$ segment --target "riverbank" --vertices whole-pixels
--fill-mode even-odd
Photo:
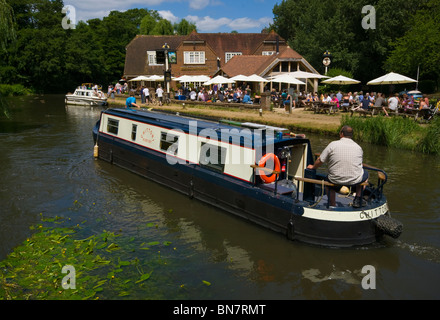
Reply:
[[[335,114],[317,114],[312,111],[307,111],[302,108],[293,109],[290,114],[285,112],[284,108],[276,108],[272,111],[263,111],[261,116],[258,109],[250,109],[226,108],[213,104],[208,106],[204,105],[192,105],[186,102],[185,107],[181,104],[174,104],[167,106],[153,106],[153,110],[159,110],[194,116],[211,118],[216,120],[223,119],[242,122],[252,122],[287,128],[292,132],[299,133],[315,133],[337,137],[339,129],[342,125],[349,125],[353,127],[356,133],[355,140],[401,149],[436,155],[440,153],[440,121],[434,121],[429,125],[421,125],[407,118],[395,117],[387,118],[379,116],[365,118],[357,116],[350,117],[347,113],[339,112]],[[125,98],[109,99],[109,107],[115,107],[125,106]],[[142,108],[149,108],[150,106],[143,104]]]
[[[6,97],[11,96],[18,96],[29,95],[33,93],[32,90],[27,88],[20,84],[12,84],[14,85],[8,84],[0,84],[0,96]]]
[[[287,128],[293,132],[298,133],[305,133],[310,132],[328,135],[336,135],[341,124],[342,114],[340,113],[328,115],[326,114],[316,114],[311,111],[306,111],[302,108],[293,109],[291,114],[286,113],[283,108],[276,108],[272,111],[263,111],[261,117],[258,110],[244,109],[218,107],[214,104],[208,107],[197,105],[192,105],[188,103],[184,106],[180,104],[174,104],[167,106],[154,106],[153,110],[160,110],[168,112],[178,112],[182,114],[207,117],[215,119],[224,119],[245,122],[252,122]],[[109,99],[109,107],[119,107],[125,105],[125,98],[115,98],[115,100]],[[145,104],[141,107],[151,107]]]

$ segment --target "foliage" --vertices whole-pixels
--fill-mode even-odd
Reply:
[[[409,20],[412,27],[401,37],[392,42],[393,48],[385,64],[386,70],[411,74],[415,74],[420,65],[420,77],[430,78],[436,80],[440,79],[440,67],[439,63],[440,59],[440,3],[436,0],[431,0]]]
[[[174,34],[175,26],[179,33],[191,32],[195,26],[183,20],[174,26],[167,20],[161,18],[156,11],[145,9],[131,9],[124,12],[112,11],[104,18],[78,22],[75,29],[63,29],[61,22],[65,16],[61,11],[64,5],[62,0],[4,0],[0,0],[0,31],[6,26],[10,33],[6,34],[6,38],[0,33],[0,47],[8,40],[7,50],[0,51],[0,83],[11,84],[20,84],[36,91],[64,93],[72,90],[81,83],[89,82],[100,84],[104,86],[117,82],[122,76],[125,63],[126,45],[138,34]],[[4,11],[9,7],[14,14],[14,23],[13,28],[3,21]],[[13,30],[16,35],[16,41],[10,41]],[[7,2],[8,6],[3,6],[3,1]]]
[[[379,116],[369,118],[353,117],[347,116],[342,117],[341,122],[341,126],[348,125],[354,129],[354,139],[370,143],[430,154],[440,154],[440,117],[426,126],[422,126],[410,119],[399,117],[394,117],[390,118]]]
[[[28,95],[32,93],[32,91],[19,84],[14,85],[0,84],[0,97],[15,96]]]
[[[121,259],[123,251],[132,253],[136,250],[130,247],[131,241],[125,241],[115,233],[105,230],[100,234],[83,238],[79,238],[81,226],[68,227],[62,226],[66,221],[58,216],[54,218],[43,218],[41,223],[31,229],[38,230],[21,245],[14,250],[4,261],[0,262],[0,299],[33,299],[64,299],[81,300],[130,296],[138,290],[149,293],[152,300],[160,298],[159,291],[151,281],[153,271],[158,274],[162,273],[166,263],[160,255],[152,254],[150,261],[141,261],[136,257],[129,260]],[[149,250],[153,247],[167,247],[172,243],[168,241],[161,243],[157,241],[152,241],[146,244],[142,244],[139,250]],[[63,273],[63,266],[73,266],[75,270],[75,288],[70,288],[72,276],[69,272]]]
[[[382,68],[390,49],[390,42],[402,36],[411,26],[408,19],[419,7],[425,0],[375,0],[368,3],[374,7],[376,12],[376,29],[363,29],[362,20],[367,16],[361,12],[366,3],[360,0],[342,0],[338,1],[326,0],[284,0],[279,4],[275,5],[273,10],[274,16],[274,22],[271,27],[289,42],[290,46],[300,53],[319,71],[323,74],[322,55],[327,49],[334,55],[329,69],[341,68],[352,73],[356,79],[360,80],[364,83],[383,74]]]
[[[11,40],[15,39],[15,31],[13,26],[14,22],[13,15],[13,11],[11,7],[6,3],[6,0],[0,0],[0,49],[5,50],[6,48],[6,44]]]

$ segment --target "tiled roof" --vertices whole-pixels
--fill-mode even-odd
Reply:
[[[275,54],[270,56],[256,55],[238,55],[233,57],[227,64],[222,67],[222,71],[230,77],[241,74],[248,76],[254,74],[264,76],[269,66],[276,60],[290,60],[288,59],[300,60],[304,58],[294,50],[287,46],[280,50],[279,54]]]
[[[265,66],[269,65],[275,58],[276,60],[276,55],[271,56],[255,55],[238,55],[229,60],[222,68],[223,72],[227,74],[230,78],[241,74],[247,76],[254,74],[260,75],[263,70]]]

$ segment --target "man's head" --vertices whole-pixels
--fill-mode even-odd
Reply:
[[[353,137],[353,129],[349,126],[346,125],[341,128],[340,133],[339,133],[341,138],[343,137],[352,139],[351,138]]]

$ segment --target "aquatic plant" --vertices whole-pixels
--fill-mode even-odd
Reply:
[[[160,298],[154,285],[147,284],[154,270],[163,268],[167,261],[153,253],[149,261],[142,261],[135,257],[126,260],[122,258],[127,251],[131,253],[136,250],[127,244],[132,242],[123,240],[113,232],[103,230],[101,234],[94,235],[78,240],[80,226],[68,227],[45,227],[44,223],[50,222],[59,224],[63,219],[56,217],[48,219],[43,219],[43,223],[31,228],[37,231],[21,245],[16,248],[4,261],[0,262],[0,299],[92,299],[121,297],[130,296],[137,290],[141,289],[150,293],[152,299]],[[75,273],[75,283],[74,288],[69,287],[69,273],[63,274],[64,266],[73,266]],[[170,242],[163,243],[151,242],[141,249],[148,249],[153,246],[169,246]]]

